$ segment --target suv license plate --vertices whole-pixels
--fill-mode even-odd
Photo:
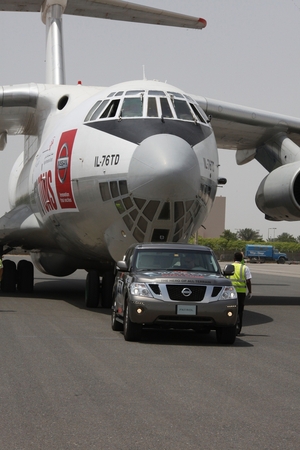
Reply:
[[[177,305],[177,315],[196,315],[196,305]]]

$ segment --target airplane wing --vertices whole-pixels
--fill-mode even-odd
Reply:
[[[64,4],[64,14],[101,18],[134,22],[190,28],[201,29],[207,25],[204,19],[166,11],[158,9],[118,0],[60,0],[59,4]],[[30,0],[21,2],[20,0],[4,0],[0,2],[0,10],[15,12],[17,11],[26,12],[40,12],[43,2],[42,0]]]
[[[281,132],[286,134],[295,144],[300,145],[300,119],[284,115],[247,107],[202,97],[195,97],[198,103],[208,116],[211,116],[211,122],[217,142],[218,148],[238,150],[237,155],[237,163],[242,164],[249,161],[244,161],[243,155],[247,153],[241,151],[256,149],[276,135]]]

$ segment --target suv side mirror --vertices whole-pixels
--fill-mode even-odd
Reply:
[[[126,272],[128,269],[126,262],[122,260],[123,261],[118,261],[116,265],[117,265],[117,270],[119,270],[123,272]]]
[[[223,271],[223,275],[228,276],[230,276],[234,274],[235,269],[233,264],[228,264],[224,267]]]

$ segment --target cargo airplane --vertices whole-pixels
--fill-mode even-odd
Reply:
[[[3,255],[18,247],[29,252],[33,263],[23,259],[17,264],[5,257],[1,290],[7,291],[31,292],[34,284],[33,264],[42,272],[56,276],[66,276],[79,269],[87,270],[85,301],[86,307],[97,307],[99,303],[104,307],[110,307],[115,264],[133,242],[187,242],[189,238],[201,225],[210,212],[218,186],[226,181],[218,175],[218,148],[235,149],[238,164],[243,164],[255,158],[270,172],[260,185],[256,197],[257,205],[269,220],[300,220],[300,120],[288,117],[188,94],[169,84],[144,79],[105,87],[86,87],[80,83],[74,86],[66,85],[62,45],[62,14],[69,14],[170,26],[201,29],[206,26],[206,20],[117,0],[58,0],[0,1],[0,10],[39,12],[46,27],[46,83],[5,86],[0,87],[0,149],[4,151],[8,135],[24,134],[24,150],[14,164],[9,181],[9,200],[11,209],[0,220],[0,250]]]

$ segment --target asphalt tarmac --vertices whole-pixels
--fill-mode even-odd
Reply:
[[[0,346],[1,352],[0,381],[0,448],[4,450],[93,450],[187,450],[192,449],[295,450],[300,447],[300,265],[249,265],[253,276],[253,297],[246,305],[243,330],[233,346],[217,346],[214,331],[207,336],[187,331],[145,331],[141,343],[124,342],[123,334],[110,330],[110,310],[102,309],[87,310],[84,306],[84,272],[80,271],[67,279],[56,279],[40,274],[36,275],[34,295],[26,296],[18,293],[6,295],[0,292]]]

